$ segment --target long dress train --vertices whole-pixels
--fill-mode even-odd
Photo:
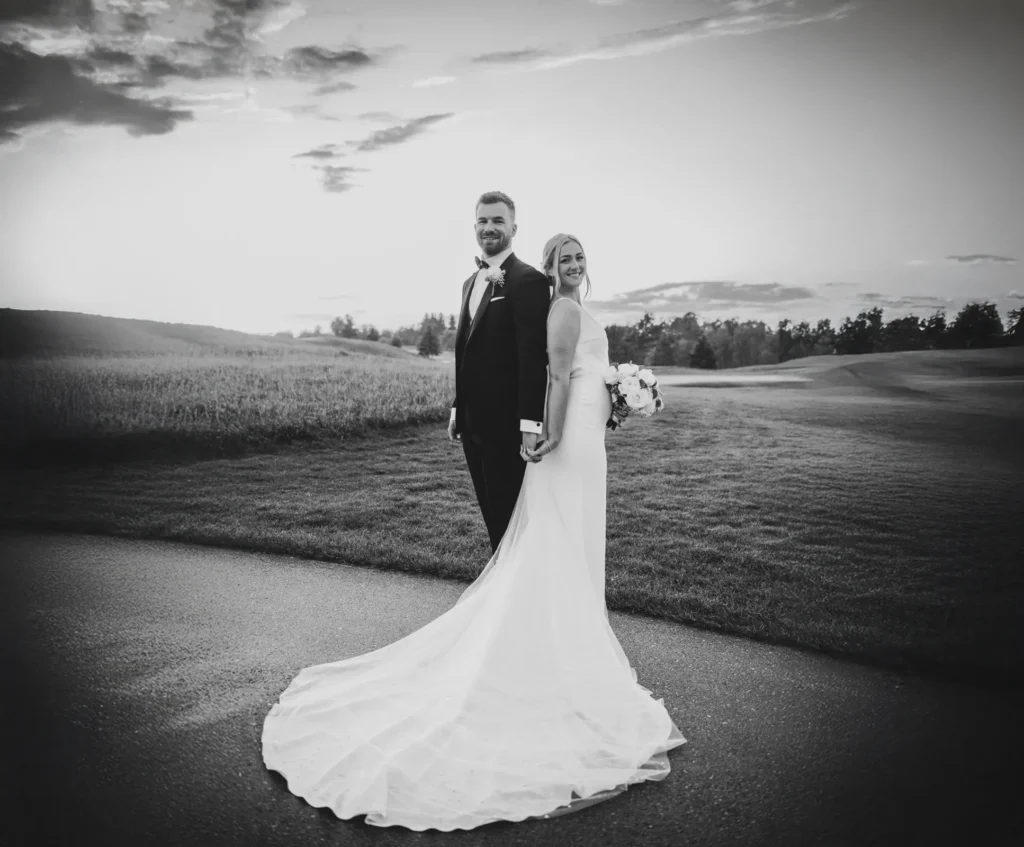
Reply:
[[[344,819],[364,814],[368,824],[423,830],[469,829],[497,820],[517,821],[560,814],[616,795],[632,783],[665,778],[670,770],[667,751],[686,742],[662,703],[640,684],[609,624],[605,602],[606,458],[604,440],[611,401],[602,379],[608,364],[606,334],[597,320],[582,309],[582,325],[571,374],[569,404],[560,446],[539,463],[527,465],[521,492],[506,534],[486,567],[447,613],[398,641],[359,657],[303,668],[267,714],[262,737],[265,766],[284,775],[290,791]]]

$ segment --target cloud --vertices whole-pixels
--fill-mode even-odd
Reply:
[[[703,282],[670,282],[615,295],[607,299],[590,301],[589,305],[593,310],[610,314],[632,313],[648,311],[666,314],[682,314],[689,311],[725,310],[735,308],[758,309],[777,305],[814,299],[817,295],[813,290],[800,286],[787,286],[776,283],[757,284],[728,281],[707,281]]]
[[[349,154],[339,144],[327,143],[292,156],[293,159],[309,159],[316,163],[312,166],[323,173],[323,186],[328,192],[337,193],[348,191],[355,186],[350,177],[356,172],[365,172],[366,168],[328,164]],[[361,141],[347,142],[346,146],[356,152],[372,152],[382,148],[402,143],[423,132],[431,125],[452,116],[453,113],[428,115],[408,121],[398,123],[384,129],[374,131]],[[375,113],[365,113],[360,117],[381,118]],[[386,118],[394,120],[394,116],[387,114]]]
[[[326,191],[333,193],[340,193],[347,192],[356,186],[350,181],[353,174],[366,171],[365,169],[349,166],[323,165],[319,167],[323,174],[323,184]]]
[[[857,295],[857,301],[864,304],[898,311],[906,311],[924,309],[945,309],[954,303],[954,299],[930,296],[912,295],[890,295],[872,292]]]
[[[729,0],[726,4],[729,8],[738,12],[749,12],[757,9],[775,5],[784,5],[790,7],[795,6],[795,0]]]
[[[373,63],[374,59],[368,52],[356,48],[336,51],[314,45],[295,48],[287,52],[281,62],[281,66],[289,76],[301,78],[321,78],[332,73],[360,68]]]
[[[975,265],[988,264],[1016,264],[1017,258],[986,254],[968,254],[966,255],[952,255],[945,257],[949,261],[959,263]]]
[[[346,80],[339,80],[323,84],[314,89],[313,93],[316,95],[324,95],[350,91],[356,88],[354,84]]]
[[[360,119],[392,123],[402,120],[396,114],[385,111],[369,111],[357,115]]]
[[[262,36],[271,34],[280,31],[296,20],[300,19],[305,16],[306,10],[299,2],[289,2],[271,9],[255,29],[254,37],[262,41]]]
[[[412,82],[412,87],[431,87],[453,83],[457,78],[453,76],[432,76]]]
[[[135,135],[169,132],[180,121],[192,118],[172,89],[162,96],[151,93],[179,80],[201,81],[220,79],[248,80],[285,78],[318,81],[317,94],[352,90],[352,84],[338,77],[375,64],[380,57],[354,44],[334,49],[318,45],[298,46],[276,56],[261,46],[265,36],[278,32],[305,15],[305,7],[294,0],[192,0],[184,5],[163,0],[21,0],[3,4],[0,14],[0,141],[13,141],[33,124],[65,119],[79,124],[102,123],[125,125]],[[251,103],[241,110],[247,114],[271,115],[270,111],[253,109]],[[173,38],[154,32],[159,25],[173,28]],[[287,113],[276,109],[272,116],[287,120]]]
[[[0,121],[0,142],[17,140],[19,130],[43,123],[62,120],[82,125],[109,125],[122,126],[130,133],[137,136],[163,134],[171,131],[180,122],[192,119],[192,112],[174,107],[167,101],[147,101],[134,99],[90,80],[76,73],[72,63],[67,57],[58,55],[40,56],[18,45],[0,43]]]
[[[852,0],[802,0],[733,0],[718,14],[679,20],[653,27],[621,33],[580,49],[570,48],[557,51],[533,48],[483,54],[472,57],[470,61],[476,63],[523,66],[526,70],[549,70],[585,61],[609,60],[660,52],[694,40],[713,37],[748,35],[770,30],[840,19],[849,14],[858,4]]]
[[[356,145],[356,149],[363,152],[376,150],[385,147],[402,143],[413,137],[422,133],[428,126],[451,117],[455,113],[441,113],[428,115],[400,124],[372,132],[368,137]]]
[[[291,158],[310,158],[320,160],[328,160],[346,155],[341,152],[336,144],[325,144],[318,147],[302,153],[296,154]]]
[[[471,57],[470,61],[479,64],[515,64],[531,62],[550,56],[549,51],[529,48],[516,50],[491,52]]]
[[[1020,299],[1024,299],[1024,293],[1019,292],[1015,288],[1006,293],[1007,298]]]

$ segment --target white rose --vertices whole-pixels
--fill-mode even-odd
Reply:
[[[623,363],[618,365],[618,371],[620,375],[627,376],[634,376],[639,368],[631,363]]]
[[[604,380],[607,385],[613,385],[618,381],[619,375],[618,369],[614,366],[610,366],[606,371],[604,376]]]
[[[639,388],[634,391],[630,391],[627,395],[627,403],[632,409],[637,410],[641,409],[653,401],[653,395],[649,389],[641,389]]]
[[[652,399],[651,402],[639,410],[642,417],[649,417],[654,414],[657,410],[657,404],[656,400]]]
[[[641,388],[639,380],[633,376],[627,376],[622,379],[620,383],[620,390],[624,394],[641,390]]]
[[[656,382],[655,377],[653,373],[650,369],[644,368],[639,370],[637,375],[639,379],[643,380],[649,387]]]

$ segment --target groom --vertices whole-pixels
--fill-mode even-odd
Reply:
[[[502,192],[486,192],[477,200],[475,230],[481,251],[475,271],[463,284],[462,305],[455,343],[456,389],[448,431],[451,442],[462,444],[493,552],[505,533],[518,498],[527,463],[522,449],[535,449],[542,426],[547,387],[546,322],[550,298],[549,284],[545,276],[513,255],[511,241],[517,231],[514,202]]]

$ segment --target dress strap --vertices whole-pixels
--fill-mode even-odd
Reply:
[[[581,314],[583,311],[582,307],[577,303],[569,298],[563,297],[555,300],[549,308],[548,317],[549,320],[555,306],[558,302],[565,301],[571,302],[580,310]]]

